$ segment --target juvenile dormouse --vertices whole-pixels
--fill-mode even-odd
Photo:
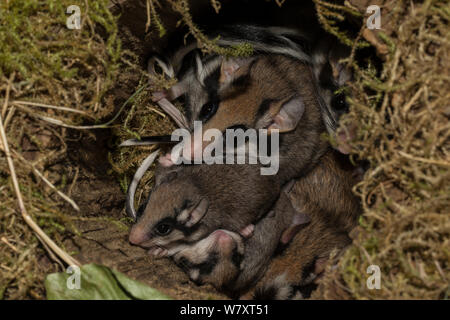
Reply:
[[[251,297],[261,299],[286,299],[295,297],[295,287],[307,284],[311,280],[310,273],[316,276],[322,272],[328,258],[334,249],[340,250],[352,242],[347,234],[357,225],[358,218],[361,212],[361,206],[358,198],[353,194],[352,189],[359,179],[357,172],[358,168],[353,167],[345,156],[335,151],[327,153],[313,171],[304,178],[297,180],[290,194],[291,201],[296,210],[308,213],[312,221],[294,235],[290,245],[272,260],[264,276],[259,282],[253,292],[247,293],[246,297]]]
[[[268,212],[279,196],[281,186],[276,175],[260,175],[260,165],[187,165],[167,168],[159,168],[156,173],[156,182],[145,208],[141,216],[132,228],[129,238],[131,243],[152,249],[153,253],[160,256],[171,255],[180,247],[198,240],[218,229],[224,229],[248,236],[252,233],[247,227],[257,221]]]
[[[186,102],[189,113],[186,120],[191,126],[195,120],[202,120],[203,132],[209,129],[217,129],[222,132],[229,128],[251,129],[266,129],[270,132],[276,128],[280,133],[279,154],[280,159],[278,176],[283,185],[292,179],[306,174],[317,162],[325,151],[328,145],[321,135],[327,131],[322,116],[320,100],[315,87],[314,77],[308,65],[300,61],[281,55],[270,55],[245,58],[228,59],[222,58],[221,66],[204,79],[205,87],[191,83],[186,93]],[[193,140],[193,154],[197,148],[205,148],[206,144],[199,145]]]
[[[156,93],[155,101],[163,97],[173,100],[184,94],[187,99],[186,112],[186,123],[192,127],[192,120],[202,120],[210,115],[214,114],[216,106],[222,102],[218,91],[225,88],[229,84],[227,79],[237,79],[244,74],[243,70],[253,61],[263,56],[277,57],[282,56],[302,63],[308,66],[315,79],[312,83],[316,85],[318,93],[326,98],[321,102],[321,109],[327,128],[330,132],[336,130],[336,113],[329,98],[337,88],[329,86],[329,81],[324,76],[328,76],[332,82],[335,78],[344,79],[343,74],[349,73],[338,65],[340,58],[350,54],[350,50],[343,46],[339,46],[329,38],[318,40],[307,34],[309,30],[275,27],[266,27],[251,25],[236,25],[234,26],[224,26],[218,29],[209,30],[208,35],[218,40],[217,45],[228,46],[250,44],[253,50],[252,55],[247,58],[234,58],[230,59],[213,53],[202,55],[195,42],[182,46],[160,64],[160,68],[167,70],[166,74],[179,80],[177,84],[167,91]],[[155,70],[155,59],[150,60],[150,70]],[[280,72],[274,71],[281,77],[285,77],[284,70]],[[333,69],[333,75],[327,72],[329,64]],[[338,81],[340,85],[343,81]]]
[[[339,116],[347,110],[344,93],[341,89],[350,78],[351,73],[341,60],[350,54],[349,49],[329,39],[317,41],[308,37],[306,32],[289,28],[263,27],[248,25],[238,25],[211,31],[211,35],[220,35],[219,44],[224,46],[249,43],[255,48],[252,56],[246,57],[229,58],[215,54],[201,55],[195,44],[184,46],[169,57],[166,63],[154,58],[151,59],[150,68],[154,74],[156,60],[169,76],[178,78],[179,82],[165,93],[159,92],[155,97],[155,101],[166,101],[161,107],[168,112],[181,127],[193,129],[195,121],[202,121],[204,129],[214,128],[223,131],[229,128],[279,129],[282,133],[294,130],[302,117],[306,104],[314,103],[319,112],[328,133],[334,136]],[[167,99],[173,100],[181,96],[185,98],[185,113],[184,117],[175,107],[167,108]],[[297,136],[297,141],[314,138],[313,131],[306,137],[301,130]],[[200,145],[193,143],[193,149],[205,148],[206,142]],[[133,144],[142,142],[129,140]],[[152,138],[147,143],[155,143]]]
[[[253,235],[247,239],[234,232],[226,231],[228,236],[219,238],[216,231],[209,236],[178,251],[173,257],[174,261],[189,275],[192,280],[198,283],[208,283],[223,291],[227,291],[232,294],[261,276],[280,241],[286,244],[301,227],[309,222],[308,216],[295,211],[286,193],[282,191],[279,198],[271,211],[256,224]],[[254,250],[258,254],[244,253],[244,243],[246,250]],[[232,250],[228,248],[239,248],[239,250]]]

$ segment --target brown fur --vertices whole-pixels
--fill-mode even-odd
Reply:
[[[156,223],[162,219],[173,215],[173,210],[181,206],[186,197],[191,197],[191,202],[196,202],[203,196],[209,200],[211,207],[195,234],[189,237],[178,230],[165,239],[159,238],[156,245],[164,247],[171,243],[197,240],[218,228],[223,228],[234,231],[256,221],[270,209],[279,193],[280,187],[293,179],[306,174],[319,160],[327,148],[327,143],[320,137],[325,130],[320,112],[320,108],[314,92],[313,79],[308,68],[303,63],[281,56],[272,57],[264,56],[257,60],[249,70],[249,80],[240,88],[229,87],[220,91],[223,99],[219,108],[219,113],[204,125],[205,129],[219,126],[213,120],[220,117],[224,122],[228,116],[235,120],[249,121],[249,126],[258,128],[258,122],[262,119],[255,116],[261,102],[266,99],[275,99],[279,103],[273,103],[268,110],[272,113],[277,113],[282,101],[296,95],[300,95],[304,102],[305,110],[301,119],[295,130],[280,135],[280,160],[278,173],[274,176],[260,176],[259,166],[243,165],[216,165],[181,167],[177,172],[185,178],[175,180],[164,186],[154,189],[143,216],[133,228],[130,237],[134,243],[145,242]],[[238,118],[233,117],[238,112]]]
[[[279,285],[275,289],[280,290],[278,277],[284,275],[283,283],[289,290],[292,286],[302,284],[305,279],[304,271],[310,266],[314,267],[318,259],[326,259],[334,248],[341,249],[349,243],[348,232],[356,225],[360,210],[359,200],[351,193],[352,186],[356,183],[355,170],[345,158],[330,149],[319,164],[307,175],[297,181],[289,193],[289,198],[282,192],[273,210],[256,225],[253,236],[245,241],[245,252],[241,265],[241,273],[236,277],[239,271],[238,266],[229,264],[225,267],[218,265],[214,266],[213,275],[203,280],[218,287],[234,296],[238,296],[254,286],[260,277],[265,275],[251,291],[246,293],[246,298],[252,297],[254,289],[264,289],[270,286]],[[279,243],[283,232],[288,228],[292,227],[292,218],[300,212],[309,215],[311,223],[304,225],[284,251],[269,262]],[[196,243],[186,251],[180,251],[179,256],[189,261],[198,261]],[[219,264],[231,258],[222,254]],[[221,247],[214,246],[216,252]]]
[[[253,235],[245,243],[245,254],[241,266],[241,271],[238,277],[225,285],[223,289],[233,295],[240,292],[256,281],[264,272],[279,244],[283,231],[292,226],[295,217],[298,213],[293,207],[288,196],[283,190],[279,198],[272,211],[257,224]],[[224,275],[229,272],[233,273],[235,270],[228,270]]]
[[[230,82],[219,87],[218,92],[220,103],[216,113],[208,120],[203,122],[203,130],[214,128],[223,131],[231,126],[244,125],[249,128],[261,129],[267,127],[273,121],[273,117],[279,112],[283,103],[295,96],[300,96],[304,103],[305,110],[296,128],[292,131],[280,134],[280,170],[278,175],[282,185],[290,180],[306,174],[317,163],[329,144],[321,136],[326,131],[321,112],[319,100],[310,67],[299,61],[283,56],[272,55],[270,56],[261,56],[249,59],[248,65],[239,69],[234,77],[242,79],[242,81]],[[191,110],[190,121],[197,120],[202,105],[208,102],[207,88],[192,84],[187,94],[188,98],[188,109]],[[257,113],[264,100],[271,101],[265,113]]]
[[[352,193],[352,187],[356,182],[353,167],[339,155],[335,152],[329,152],[309,175],[297,181],[290,195],[292,203],[297,210],[309,214],[311,218],[311,222],[295,236],[290,245],[279,255],[272,260],[264,276],[257,285],[257,291],[267,290],[272,286],[279,286],[280,276],[283,276],[283,280],[289,287],[302,285],[308,276],[307,269],[311,267],[311,272],[320,273],[323,266],[318,265],[318,259],[321,265],[329,256],[333,249],[342,249],[351,242],[348,234],[357,224],[357,220],[361,211],[359,200]]]
[[[274,207],[257,225],[253,236],[248,240],[247,245],[251,250],[258,254],[247,253],[242,262],[243,249],[238,252],[229,251],[231,245],[227,243],[218,243],[217,237],[212,234],[205,238],[193,244],[182,249],[173,256],[174,261],[183,268],[193,281],[204,283],[210,283],[218,289],[223,289],[227,288],[231,291],[235,292],[241,284],[245,285],[250,282],[257,276],[264,271],[278,244],[282,232],[292,224],[293,219],[297,212],[294,209],[286,193],[282,191],[279,198]],[[234,246],[244,248],[244,239],[236,233],[229,232],[231,241],[235,243]],[[211,266],[208,272],[201,272],[199,266],[208,264]],[[239,274],[242,268],[243,273]],[[253,257],[249,260],[247,257]],[[215,259],[214,264],[211,263]]]
[[[258,114],[258,109],[264,100],[269,100],[273,101],[270,105],[268,110],[270,115],[274,116],[279,110],[283,101],[296,95],[300,95],[304,99],[306,104],[316,106],[316,101],[312,75],[309,67],[303,63],[287,57],[274,55],[255,58],[255,60],[249,59],[249,66],[243,69],[239,69],[238,74],[234,75],[234,79],[239,78],[243,80],[223,86],[218,90],[220,103],[217,111],[212,118],[205,122],[203,126],[204,129],[215,128],[223,131],[227,128],[237,125],[245,125],[250,128],[259,129],[263,127],[258,122],[263,114]]]
[[[160,171],[159,175],[173,176],[168,178],[157,178],[159,183],[154,188],[143,214],[132,229],[130,236],[134,243],[138,243],[145,247],[157,246],[167,248],[179,245],[183,243],[191,243],[200,239],[217,229],[226,229],[231,231],[238,232],[249,224],[254,223],[268,212],[277,199],[280,192],[280,185],[276,176],[264,176],[260,174],[260,165],[194,165],[190,166],[181,166],[176,169],[168,168],[166,173]],[[176,219],[179,215],[184,202],[188,199],[193,206],[202,199],[207,199],[209,203],[206,215],[195,225],[189,228],[184,227],[181,223],[174,226],[174,231],[165,237],[157,236],[153,231],[154,227],[162,220],[166,218]]]

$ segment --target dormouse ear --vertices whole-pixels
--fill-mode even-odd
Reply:
[[[248,67],[253,60],[253,58],[228,58],[224,57],[221,64],[220,71],[219,83],[224,84],[230,82],[242,73],[240,71],[245,69],[245,67]]]
[[[351,80],[352,76],[351,70],[349,68],[346,63],[342,61],[344,59],[349,56],[350,53],[346,47],[336,46],[330,50],[329,55],[329,63],[331,67],[331,73],[332,79],[334,83],[338,88],[344,86],[347,82]]]
[[[203,217],[206,213],[208,209],[209,203],[207,199],[202,199],[193,209],[189,210],[187,209],[182,211],[180,214],[177,218],[177,220],[181,223],[185,224],[186,227],[191,227],[199,222]]]
[[[155,174],[155,182],[154,187],[156,187],[164,183],[168,183],[176,179],[178,175],[178,171],[179,171],[178,167],[175,167],[178,169],[172,170],[171,171],[172,166],[171,168],[165,167],[162,164],[161,167],[167,168],[167,172],[163,172],[162,174]]]
[[[291,217],[292,220],[288,222],[289,226],[284,230],[281,236],[280,242],[283,244],[289,243],[296,234],[302,227],[304,225],[310,222],[311,219],[308,215],[297,209],[296,209],[288,195],[289,191],[291,191],[287,189],[292,189],[291,183],[289,183],[283,187],[283,191],[280,193],[280,197],[277,204],[277,210],[281,210],[287,217]]]
[[[170,101],[172,101],[178,98],[187,92],[189,82],[187,81],[190,79],[184,79],[178,82],[173,86],[171,88],[164,92],[155,93],[152,98],[154,101],[158,101],[162,98],[164,97],[168,99]]]
[[[290,226],[282,233],[281,240],[280,240],[282,244],[286,244],[290,242],[292,239],[302,227],[303,225],[308,223],[311,221],[310,217],[306,214],[298,212],[294,215],[291,226]]]
[[[269,123],[267,127],[269,134],[271,130],[278,129],[282,133],[291,131],[295,129],[303,114],[305,109],[305,106],[302,97],[294,97],[283,103],[282,104],[275,116],[271,120],[267,119]]]
[[[165,75],[166,78],[170,79],[175,77],[174,69],[172,65],[156,55],[154,55],[149,59],[147,69],[149,74],[154,77],[158,77],[161,73]],[[187,89],[187,83],[179,82],[170,89],[166,91],[162,91],[154,92],[153,97],[152,97],[154,101],[158,101],[164,98],[168,98],[169,102],[177,98],[184,93]],[[150,79],[150,85],[153,85],[152,79]]]

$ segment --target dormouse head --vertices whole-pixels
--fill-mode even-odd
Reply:
[[[246,58],[238,58],[216,57],[215,63],[207,62],[202,68],[200,80],[193,81],[186,89],[188,119],[192,124],[194,120],[202,121],[204,130],[212,128],[217,129],[223,132],[229,128],[242,127],[259,129],[263,128],[272,129],[278,129],[282,132],[292,131],[300,119],[304,109],[302,97],[298,96],[298,83],[291,83],[294,73],[306,72],[306,77],[310,72],[308,68],[304,63],[286,57],[273,55],[275,56],[258,56]]]
[[[174,262],[183,269],[187,273],[191,280],[198,284],[209,283],[219,289],[228,284],[236,278],[241,269],[241,263],[244,252],[244,247],[242,238],[236,233],[225,230],[216,230],[205,238],[177,252],[173,257]]]
[[[190,73],[171,90],[175,92],[184,92],[187,123],[194,129],[194,121],[201,121],[203,132],[209,129],[215,129],[224,134],[227,129],[267,129],[269,134],[275,129],[282,133],[293,131],[297,126],[304,113],[306,104],[318,104],[315,97],[311,70],[306,63],[280,55],[259,55],[254,57],[242,58],[230,58],[217,56],[205,61],[197,59],[195,71]],[[206,148],[208,143],[193,141],[193,150]]]
[[[138,219],[137,223],[133,226],[129,236],[129,241],[133,244],[152,249],[154,254],[162,256],[171,254],[184,244],[198,239],[202,237],[202,227],[199,223],[208,210],[209,202],[207,198],[203,196],[193,183],[187,179],[177,177],[177,171],[167,173],[168,174],[152,191],[147,204],[142,214]]]
[[[348,105],[346,99],[345,87],[352,78],[352,73],[350,67],[343,61],[350,56],[351,52],[350,48],[341,44],[337,41],[328,39],[328,41],[320,41],[313,57],[313,70],[318,83],[318,92],[324,106],[324,118],[328,132],[333,135],[337,128],[340,116],[348,111]]]

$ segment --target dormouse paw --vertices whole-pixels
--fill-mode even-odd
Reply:
[[[153,256],[157,258],[161,258],[169,256],[168,255],[168,250],[167,250],[163,248],[155,247],[157,248],[153,248],[149,250],[148,249],[148,254]]]
[[[254,231],[255,226],[252,224],[250,224],[244,228],[240,231],[240,233],[244,238],[248,238],[252,236]]]
[[[159,157],[158,162],[164,167],[170,167],[174,165],[174,164],[171,158],[171,154],[169,153],[168,153],[163,156]]]

